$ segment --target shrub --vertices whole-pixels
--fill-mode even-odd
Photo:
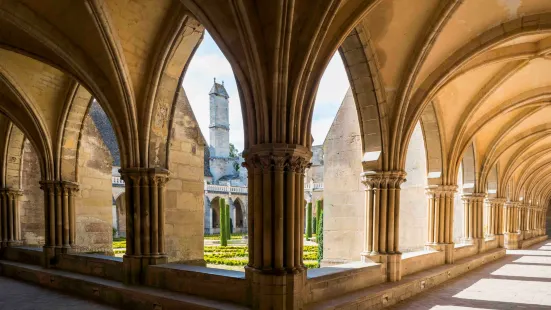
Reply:
[[[227,246],[227,242],[228,238],[226,226],[227,223],[226,218],[226,213],[225,209],[226,209],[225,199],[220,197],[219,201],[220,219],[220,242],[221,246]]]
[[[318,265],[320,264],[322,259],[323,259],[323,208],[320,213],[320,215],[318,225],[318,232],[317,236],[318,250]]]
[[[308,239],[312,237],[312,203],[307,203],[306,226],[306,239]]]

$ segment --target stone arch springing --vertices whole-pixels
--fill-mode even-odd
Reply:
[[[64,108],[64,122],[60,128],[61,134],[58,141],[57,147],[57,151],[60,155],[57,159],[58,174],[60,179],[65,181],[78,182],[78,158],[84,125],[88,112],[93,100],[92,95],[80,84],[74,82],[71,86],[67,96]]]
[[[23,154],[23,150],[25,139],[23,132],[16,126],[12,125],[9,131],[5,161],[5,179],[4,186],[7,188],[18,189],[22,189],[22,177],[21,179],[23,159],[22,161]]]
[[[496,163],[489,172],[487,179],[487,193],[489,198],[501,197],[500,196],[498,178],[499,174],[498,173],[498,164]]]
[[[434,103],[430,102],[426,107],[422,114],[419,122],[421,126],[423,134],[426,154],[427,180],[427,185],[443,185],[446,178],[447,170],[444,151],[442,147],[442,139],[440,131],[439,118]]]
[[[474,193],[476,190],[476,159],[475,154],[474,143],[471,143],[466,150],[463,155],[462,161],[462,178],[463,182],[462,191],[464,193]]]
[[[339,49],[346,71],[348,75],[357,111],[360,127],[360,135],[362,143],[362,162],[365,170],[381,170],[384,166],[386,155],[385,149],[386,141],[386,123],[382,121],[385,111],[384,107],[385,97],[385,92],[379,89],[376,85],[382,85],[379,80],[378,69],[373,60],[374,54],[364,29],[356,26],[346,38]]]

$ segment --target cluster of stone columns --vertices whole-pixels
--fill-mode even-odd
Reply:
[[[507,201],[504,205],[504,214],[505,212],[504,221],[504,226],[505,244],[508,249],[517,249],[519,245],[519,206],[519,202]]]
[[[486,195],[483,193],[473,193],[469,194],[463,194],[462,199],[464,206],[464,211],[465,217],[463,233],[464,232],[465,243],[477,245],[480,248],[483,244],[484,237],[483,226],[483,213],[484,199]]]
[[[20,243],[21,239],[21,234],[19,216],[19,197],[22,193],[18,190],[12,189],[0,189],[0,215],[1,219],[0,224],[0,243],[1,247],[8,247]]]
[[[457,186],[453,185],[439,185],[435,186],[430,186],[426,188],[426,193],[428,201],[427,215],[428,219],[427,247],[432,249],[444,251],[446,255],[445,261],[449,264],[453,263],[453,222],[454,196]]]
[[[248,170],[249,198],[248,232],[249,244],[249,263],[246,269],[246,276],[251,282],[253,308],[260,307],[261,303],[268,303],[276,308],[301,308],[301,290],[305,282],[305,268],[303,264],[304,192],[304,174],[306,169],[310,164],[311,151],[303,146],[295,145],[268,144],[251,147],[244,156],[247,161],[243,164]]]
[[[127,242],[126,253],[123,258],[123,265],[126,283],[132,284],[143,283],[145,279],[145,270],[148,265],[162,264],[169,262],[165,251],[164,236],[165,201],[165,187],[169,175],[168,170],[159,168],[128,168],[119,170],[125,183],[125,195],[127,211],[126,226]]]
[[[54,263],[53,258],[59,253],[66,253],[75,246],[76,235],[75,204],[74,200],[75,194],[78,190],[78,184],[72,182],[62,181],[41,181],[40,184],[44,194],[45,242],[44,246],[45,262],[46,268]]]
[[[384,171],[382,172],[366,172],[362,174],[362,181],[366,188],[365,193],[365,237],[364,250],[361,255],[363,261],[370,261],[383,263],[386,270],[386,277],[388,281],[397,281],[401,279],[401,272],[400,268],[401,254],[399,251],[399,217],[400,195],[400,186],[405,180],[405,173],[402,171]]]
[[[490,198],[485,200],[488,208],[488,234],[495,237],[498,241],[498,246],[503,247],[504,245],[503,233],[504,221],[504,211],[503,206],[506,200],[502,198]]]

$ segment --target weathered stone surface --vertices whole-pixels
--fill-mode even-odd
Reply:
[[[20,210],[21,236],[25,245],[43,245],[45,234],[44,211],[44,195],[39,185],[40,177],[40,172],[39,161],[36,153],[30,142],[26,141],[24,145],[23,155],[22,176],[22,186],[23,194],[20,198]]]
[[[112,157],[99,132],[96,127],[92,118],[88,115],[85,119],[80,144],[78,160],[78,171],[79,191],[76,196],[75,201],[76,206],[75,210],[76,216],[76,250],[80,252],[100,252],[108,254],[112,252],[112,200],[111,179]]]

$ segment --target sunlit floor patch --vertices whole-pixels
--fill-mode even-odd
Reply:
[[[546,306],[551,306],[551,283],[547,282],[529,281],[494,279],[482,279],[452,297],[463,299],[488,301],[492,301],[506,303],[524,304]],[[511,265],[517,267],[520,265]]]
[[[550,256],[551,258],[551,251],[547,251],[531,250],[507,250],[507,254],[510,255],[520,255],[539,256]]]
[[[537,250],[551,251],[551,245],[546,245],[541,247]]]
[[[434,310],[463,310],[461,309],[468,310],[488,310],[487,308],[483,308],[465,307],[461,306],[445,305],[437,305],[429,309]]]
[[[535,265],[511,264],[506,264],[495,271],[491,273],[491,275],[504,276],[524,277],[533,278],[540,278],[551,279],[551,266]]]
[[[551,257],[541,256],[523,256],[512,262],[515,263],[535,264],[544,264],[551,265]]]

